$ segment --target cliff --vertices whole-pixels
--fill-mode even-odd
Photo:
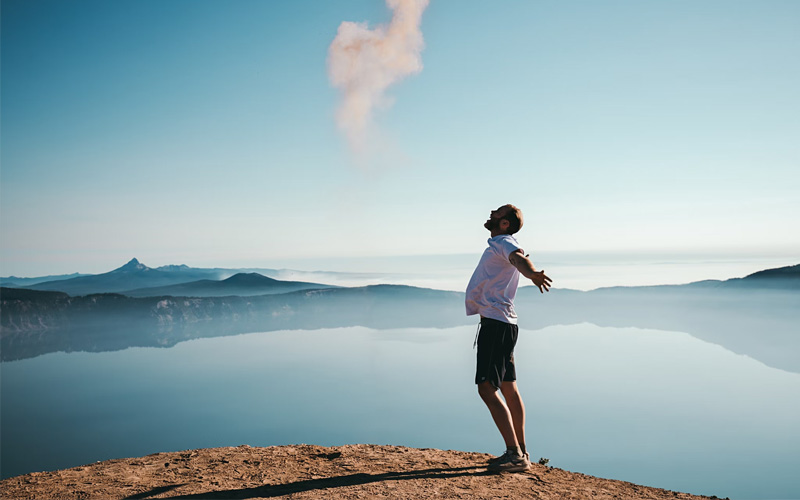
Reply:
[[[710,498],[637,485],[621,481],[603,479],[536,464],[526,473],[494,474],[486,472],[486,462],[490,455],[475,453],[374,445],[348,445],[329,448],[307,445],[256,448],[244,445],[234,448],[204,449],[155,454],[144,457],[112,460],[60,471],[27,474],[0,481],[0,497],[17,499],[58,498],[150,499],[154,498],[211,499],[300,498],[352,499],[356,498],[455,499],[505,498],[566,499],[693,499]]]

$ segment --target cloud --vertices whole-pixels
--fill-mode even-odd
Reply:
[[[376,108],[388,108],[391,104],[384,94],[387,88],[408,76],[422,71],[421,51],[425,45],[420,27],[421,16],[428,4],[429,0],[386,0],[387,6],[394,12],[390,23],[370,30],[366,23],[342,22],[338,29],[337,35],[329,47],[328,64],[328,74],[332,85],[340,90],[342,99],[336,115],[337,125],[346,137],[353,151],[359,154],[365,152],[373,115]]]

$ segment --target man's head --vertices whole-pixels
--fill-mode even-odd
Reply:
[[[504,234],[514,234],[522,228],[523,224],[523,218],[521,210],[510,204],[506,204],[491,212],[490,218],[485,222],[484,227],[489,230],[493,236]]]

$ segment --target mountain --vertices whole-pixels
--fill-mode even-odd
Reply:
[[[599,288],[592,291],[625,290],[634,290],[642,292],[667,292],[679,289],[685,290],[692,289],[704,290],[713,289],[787,290],[800,290],[800,264],[796,265],[764,270],[753,273],[742,278],[733,278],[726,280],[704,280],[685,284],[624,287],[609,287]]]
[[[216,281],[226,279],[240,273],[258,273],[281,281],[294,275],[312,274],[287,270],[261,269],[194,268],[184,265],[167,265],[154,268],[150,268],[134,258],[123,266],[107,273],[93,275],[81,274],[32,278],[2,278],[1,286],[16,288],[29,288],[37,290],[59,291],[73,295],[85,295],[97,293],[129,293],[139,296],[143,289],[163,287],[203,280]],[[149,290],[141,293],[158,293]],[[305,287],[298,286],[293,289],[301,289]],[[164,292],[166,296],[172,292]],[[328,285],[315,285],[315,287]]]
[[[754,273],[744,278],[749,280],[760,279],[778,279],[782,280],[789,279],[796,279],[800,278],[800,264],[797,265],[765,270]]]
[[[120,292],[124,295],[132,297],[161,296],[218,297],[235,295],[240,296],[248,296],[283,293],[300,290],[326,288],[336,288],[328,285],[313,283],[289,281],[282,281],[267,277],[257,273],[239,273],[224,280],[219,281],[213,280],[201,280],[159,287],[144,288]]]
[[[114,293],[136,289],[170,285],[203,279],[219,279],[219,270],[190,268],[183,266],[168,266],[156,269],[148,267],[135,258],[119,268],[102,274],[82,276],[68,279],[45,281],[25,287],[36,290],[60,291],[72,295],[84,295],[96,293]]]
[[[722,282],[722,286],[748,288],[764,288],[779,289],[800,290],[800,264],[796,265],[765,270],[754,273],[742,278],[736,278],[727,280]]]
[[[54,275],[39,277],[28,277],[30,278],[12,276],[6,277],[0,277],[0,285],[8,287],[23,287],[49,281],[53,281],[64,280],[79,277],[88,276],[87,274],[75,273],[62,275]]]

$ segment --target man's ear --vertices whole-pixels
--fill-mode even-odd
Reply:
[[[501,219],[499,225],[499,226],[504,232],[508,232],[507,231],[510,226],[510,221],[509,221],[506,219]]]

